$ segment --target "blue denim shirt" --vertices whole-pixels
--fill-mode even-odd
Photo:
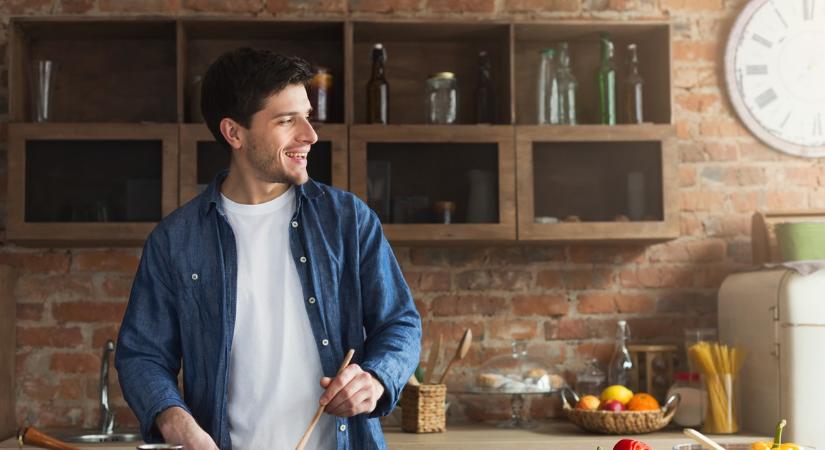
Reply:
[[[162,220],[147,238],[118,338],[116,364],[123,395],[141,423],[141,432],[147,443],[163,440],[154,423],[157,413],[176,405],[190,412],[201,427],[210,434],[222,450],[232,449],[227,417],[227,380],[236,309],[237,260],[235,238],[220,203],[220,184],[227,175],[226,170],[217,176],[206,191]],[[373,413],[336,419],[337,449],[386,449],[378,417],[392,411],[403,387],[419,362],[421,323],[410,292],[375,213],[353,194],[311,181],[296,187],[296,210],[288,230],[292,255],[301,281],[307,311],[325,375],[334,377],[349,347],[355,349],[354,361],[384,384],[386,390]],[[177,375],[183,367],[183,380],[179,391]],[[256,351],[267,352],[265,343]]]

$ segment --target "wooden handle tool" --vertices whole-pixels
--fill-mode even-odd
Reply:
[[[68,444],[42,432],[33,427],[29,426],[30,427],[21,428],[18,432],[18,441],[21,445],[27,445],[56,450],[80,450],[79,448]]]
[[[303,450],[308,442],[314,428],[317,424],[321,416],[324,412],[326,405],[320,405],[304,434],[296,447],[296,450]],[[338,375],[349,365],[354,353],[354,349],[350,349],[347,353],[336,375]]]

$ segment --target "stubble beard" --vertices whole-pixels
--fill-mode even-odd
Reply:
[[[279,162],[280,151],[273,155],[268,155],[261,151],[257,143],[252,143],[248,152],[250,165],[262,180],[271,183],[283,183],[297,186],[303,184],[309,179],[306,170],[301,170],[297,175],[286,172]]]

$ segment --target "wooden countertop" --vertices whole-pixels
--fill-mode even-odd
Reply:
[[[457,450],[461,449],[488,450],[516,449],[521,450],[593,450],[600,445],[606,450],[611,450],[621,436],[610,436],[587,434],[565,420],[542,423],[539,427],[530,430],[518,429],[500,429],[493,425],[475,424],[450,426],[445,433],[419,434],[404,433],[395,427],[385,428],[385,437],[391,450]],[[634,437],[650,445],[653,450],[671,450],[674,445],[689,442],[678,429],[668,429],[660,432]],[[717,436],[713,438],[722,443],[749,443],[768,438],[747,434],[729,436]],[[135,449],[138,443],[121,443],[117,444],[98,444],[79,446],[83,449],[94,450],[114,450]],[[18,448],[14,438],[0,442],[0,449]],[[32,449],[35,447],[24,447],[24,449]]]

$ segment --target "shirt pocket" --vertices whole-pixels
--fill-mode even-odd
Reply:
[[[188,319],[188,326],[203,326],[210,323],[220,323],[222,303],[222,288],[216,276],[208,271],[202,271],[197,267],[190,267],[179,276],[182,287],[182,316]]]

